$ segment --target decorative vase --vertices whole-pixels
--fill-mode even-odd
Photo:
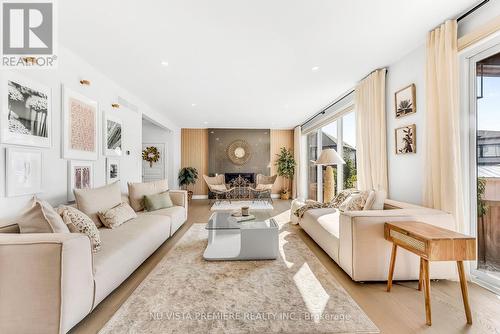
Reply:
[[[289,191],[284,191],[284,189],[281,193],[280,199],[281,198],[283,200],[288,200],[290,198],[290,194]]]
[[[189,190],[188,193],[188,202],[191,202],[192,200],[193,195],[193,191]]]

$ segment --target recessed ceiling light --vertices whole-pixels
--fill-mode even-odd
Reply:
[[[205,124],[206,124],[210,123],[207,121],[202,122]]]
[[[198,105],[196,103],[192,103],[191,105],[192,107],[196,107]]]
[[[313,66],[311,70],[314,72],[314,71],[318,71],[319,70],[319,66],[314,66],[314,68]]]
[[[167,66],[170,64],[166,61],[161,61],[161,65],[163,66]]]

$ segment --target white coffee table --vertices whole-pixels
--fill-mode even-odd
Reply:
[[[278,255],[278,225],[268,212],[264,211],[255,211],[249,212],[257,218],[251,221],[237,223],[228,211],[219,211],[212,214],[206,227],[208,231],[208,245],[203,255],[204,259],[211,261],[222,260],[263,260],[276,259]]]

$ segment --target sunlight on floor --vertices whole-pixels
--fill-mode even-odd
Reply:
[[[279,249],[281,257],[287,268],[291,268],[294,264],[294,263],[287,260],[286,257],[284,249],[285,244],[289,243],[285,240],[285,238],[292,233],[285,231],[284,231],[279,234],[280,243],[279,241]]]
[[[294,281],[305,303],[308,310],[311,314],[315,322],[319,322],[320,317],[324,310],[330,297],[317,279],[307,263],[304,263],[294,276]]]

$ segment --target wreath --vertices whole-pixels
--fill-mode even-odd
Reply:
[[[158,162],[160,158],[160,153],[157,147],[152,146],[150,147],[146,147],[142,152],[142,158],[144,161],[148,161],[150,165],[151,168],[153,164],[153,163]]]

